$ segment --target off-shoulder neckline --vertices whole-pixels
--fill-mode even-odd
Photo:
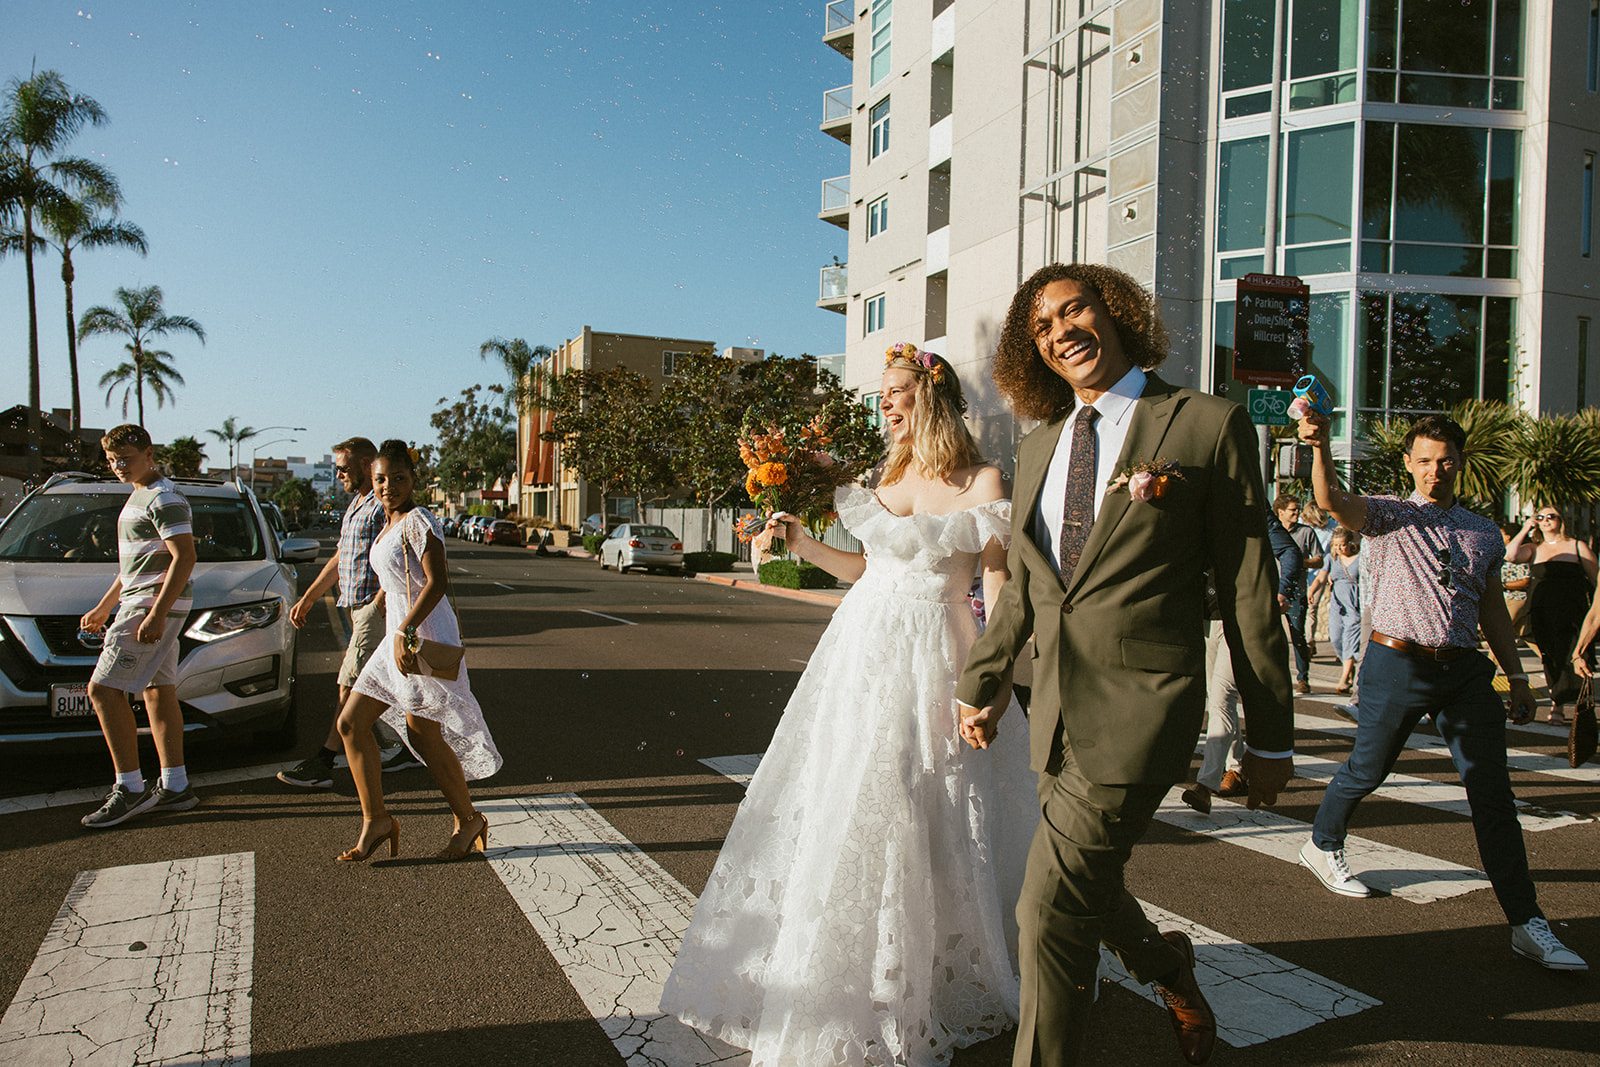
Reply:
[[[936,517],[946,517],[954,515],[958,515],[1000,503],[1010,503],[1009,498],[1000,498],[975,504],[949,512],[938,513],[924,512],[915,512],[903,515],[894,512],[887,507],[878,496],[875,490],[869,490],[864,487],[856,487],[861,491],[867,493],[882,511],[893,519],[911,519],[919,516]]]

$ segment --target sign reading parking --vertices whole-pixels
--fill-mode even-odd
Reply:
[[[1247,396],[1247,409],[1251,420],[1254,424],[1272,426],[1289,426],[1292,421],[1288,414],[1288,407],[1294,396],[1293,391],[1277,389],[1250,389]]]
[[[1233,379],[1256,385],[1291,385],[1304,373],[1309,353],[1309,288],[1298,277],[1257,274],[1247,274],[1237,282]]]

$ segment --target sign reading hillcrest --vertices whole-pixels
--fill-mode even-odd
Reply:
[[[1309,288],[1299,277],[1257,274],[1241,277],[1236,286],[1233,379],[1258,385],[1292,385],[1303,373],[1307,362],[1309,338]]]

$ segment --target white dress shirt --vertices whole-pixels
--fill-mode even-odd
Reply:
[[[1116,466],[1126,440],[1135,403],[1145,389],[1147,377],[1143,369],[1134,367],[1091,405],[1099,413],[1093,428],[1096,439],[1096,475],[1098,488],[1094,500],[1094,514],[1097,520],[1101,511],[1106,485],[1117,475]],[[1064,515],[1065,492],[1072,451],[1075,410],[1068,416],[1046,473],[1032,522],[1032,535],[1056,572],[1060,573],[1059,548]]]

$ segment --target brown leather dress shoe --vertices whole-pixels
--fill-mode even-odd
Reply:
[[[1190,937],[1181,931],[1167,931],[1162,936],[1185,956],[1185,961],[1171,987],[1157,982],[1154,987],[1165,1003],[1179,1042],[1180,1050],[1188,1063],[1201,1066],[1209,1060],[1215,1044],[1216,1030],[1214,1014],[1197,985],[1194,974],[1194,954]]]
[[[1231,797],[1247,795],[1249,788],[1247,780],[1238,771],[1230,770],[1225,772],[1219,784],[1217,795],[1225,797]]]
[[[1211,790],[1202,784],[1197,783],[1184,789],[1181,794],[1182,801],[1198,813],[1209,814],[1211,809]]]

